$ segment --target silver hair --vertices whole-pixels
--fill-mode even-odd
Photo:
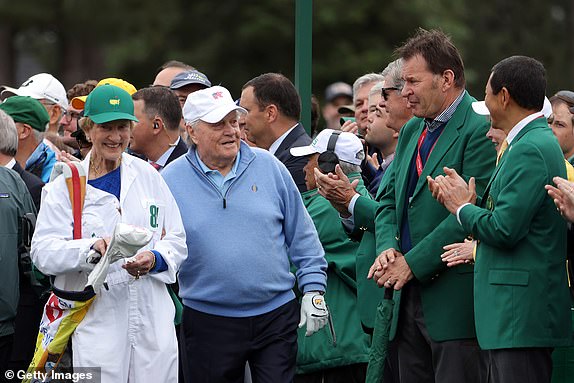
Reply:
[[[369,94],[369,98],[373,95],[380,95],[383,87],[383,83],[382,81],[377,83],[370,89]]]
[[[195,131],[197,128],[201,120],[196,120],[191,122],[187,121],[185,123],[186,128],[188,125],[191,129]],[[186,143],[188,146],[189,147],[193,147],[195,148],[196,146],[192,139],[190,135],[188,134],[186,134]],[[187,133],[187,129],[186,129],[186,133]]]
[[[209,124],[199,119],[198,119],[194,121],[185,121],[185,125],[188,126],[192,128],[192,130],[196,130],[200,123]],[[187,135],[186,144],[191,147],[195,147],[196,146],[189,135]],[[239,117],[239,111],[236,110],[237,116],[238,119]]]
[[[353,87],[353,103],[357,102],[356,101],[356,96],[360,88],[370,83],[376,83],[380,82],[384,80],[384,78],[381,74],[377,73],[369,73],[360,77],[354,82]]]
[[[18,144],[18,135],[16,126],[12,118],[6,113],[2,110],[0,110],[0,137],[3,137],[0,140],[0,153],[12,157],[16,155]]]
[[[340,159],[339,164],[341,168],[341,169],[345,175],[347,175],[351,173],[361,173],[361,166],[359,165],[352,164],[348,162],[342,161]]]
[[[385,81],[385,88],[397,88],[398,90],[402,90],[405,82],[402,77],[402,72],[404,60],[400,58],[396,60],[388,64],[388,65],[383,72]]]
[[[44,133],[42,132],[37,131],[37,130],[32,128],[31,130],[35,139],[37,143],[40,143],[43,139],[44,137]]]

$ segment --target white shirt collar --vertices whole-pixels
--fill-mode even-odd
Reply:
[[[275,153],[281,144],[287,136],[287,135],[299,124],[297,123],[283,134],[270,146],[269,151],[271,153],[274,155],[275,155]]]
[[[508,134],[506,139],[509,145],[512,141],[524,127],[537,118],[542,117],[544,115],[540,112],[536,112],[534,113],[529,115],[524,118],[515,125]]]
[[[154,162],[161,166],[162,166],[162,168],[166,166],[166,163],[169,158],[175,149],[181,138],[179,136],[174,145],[172,146],[171,146],[159,157],[157,161]],[[150,162],[152,161],[147,161]]]
[[[4,165],[6,168],[13,169],[14,165],[16,164],[16,160],[13,158],[5,165]]]

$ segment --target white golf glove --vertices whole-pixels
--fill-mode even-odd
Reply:
[[[324,296],[316,291],[305,293],[302,299],[301,306],[301,313],[300,311],[301,318],[298,327],[300,328],[306,324],[306,331],[305,335],[309,336],[322,328],[327,324],[329,315],[324,297]]]

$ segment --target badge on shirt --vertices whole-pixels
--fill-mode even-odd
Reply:
[[[147,217],[147,222],[146,224],[147,228],[154,232],[160,229],[163,225],[164,209],[165,205],[161,204],[154,200],[147,200],[144,204],[146,211]]]

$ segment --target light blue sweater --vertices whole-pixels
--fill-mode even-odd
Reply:
[[[290,174],[283,164],[267,151],[249,147],[242,142],[236,177],[223,195],[198,165],[194,147],[190,148],[187,154],[174,161],[163,170],[162,174],[177,202],[181,213],[187,235],[188,257],[181,267],[179,274],[180,294],[186,306],[208,314],[235,317],[246,317],[267,313],[294,299],[293,287],[296,277],[290,273],[290,259],[297,268],[296,276],[299,287],[303,292],[318,290],[324,291],[326,286],[326,263],[323,250],[313,223],[304,206],[300,195]]]

